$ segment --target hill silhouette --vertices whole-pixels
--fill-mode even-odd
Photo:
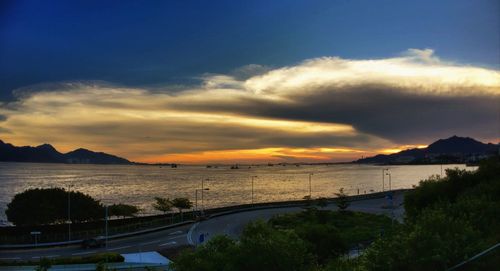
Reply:
[[[422,164],[445,163],[474,163],[480,160],[498,153],[500,146],[499,144],[483,143],[472,138],[466,137],[453,136],[446,139],[439,139],[431,144],[426,148],[417,148],[405,150],[397,153],[386,155],[382,154],[357,160],[353,163],[393,164]]]
[[[0,162],[26,162],[49,163],[62,163],[85,164],[133,164],[133,163],[124,158],[101,152],[96,152],[81,148],[67,153],[62,153],[58,151],[50,144],[43,144],[35,147],[29,146],[24,146],[18,147],[0,140]]]

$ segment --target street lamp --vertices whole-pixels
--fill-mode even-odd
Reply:
[[[204,181],[209,181],[209,178],[205,178],[207,179],[202,179],[201,197],[201,206],[203,210],[204,208],[204,201],[203,203],[204,197],[204,191],[206,190],[210,190],[208,189],[204,189]]]
[[[33,231],[29,233],[33,236],[34,236],[35,247],[37,247],[38,236],[42,233],[39,231]]]
[[[68,226],[68,241],[71,241],[71,226],[72,222],[71,219],[71,215],[70,211],[71,209],[70,200],[71,188],[75,186],[73,184],[69,184],[71,185],[68,185],[68,222],[67,220]]]
[[[108,239],[108,222],[109,218],[108,213],[108,205],[105,205],[105,246],[107,249]]]
[[[384,192],[385,188],[385,180],[386,170],[388,173],[389,169],[390,168],[384,168],[386,169],[382,169],[382,192]]]
[[[251,176],[251,200],[252,206],[254,203],[254,178],[258,177],[256,176]]]
[[[312,199],[312,193],[311,184],[311,180],[313,173],[309,173],[309,199]]]
[[[203,191],[207,191],[211,189],[207,188],[203,188],[205,189],[195,189],[195,208],[198,212],[198,192],[201,191],[203,196]]]
[[[389,176],[389,191],[392,191],[391,177],[391,173],[389,171],[385,174]]]

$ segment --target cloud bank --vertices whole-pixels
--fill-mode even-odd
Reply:
[[[321,160],[330,161],[347,160],[402,145],[427,144],[430,140],[455,134],[472,136],[487,141],[497,141],[499,132],[500,72],[496,70],[447,62],[440,59],[429,49],[423,50],[411,49],[401,56],[382,59],[356,60],[328,57],[307,60],[297,65],[273,69],[257,65],[248,65],[228,74],[205,74],[198,86],[185,88],[181,91],[156,91],[97,83],[74,82],[48,85],[43,88],[23,88],[17,101],[0,105],[0,138],[18,144],[35,144],[49,142],[64,150],[82,146],[96,150],[107,151],[135,160],[152,162],[157,161],[206,162],[289,160]]]

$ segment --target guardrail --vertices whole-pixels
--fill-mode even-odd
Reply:
[[[275,208],[283,208],[313,205],[316,199],[309,200],[299,200],[276,202],[270,202],[250,204],[246,204],[230,206],[214,208],[204,210],[204,213],[209,217],[216,217],[236,213],[257,210]],[[114,239],[121,238],[148,233],[181,226],[196,222],[193,220],[185,220],[185,221],[177,223],[143,229],[134,231],[108,235],[108,239]],[[27,244],[8,244],[0,245],[0,249],[19,249],[41,247],[46,247],[72,245],[80,243],[84,240],[79,238],[79,240],[52,242],[45,242],[34,244],[33,243]],[[383,192],[379,192],[367,194],[348,196],[349,201],[357,201],[370,199],[381,198],[387,195],[388,191]],[[397,190],[393,190],[394,193],[402,193],[411,189],[399,189]],[[334,203],[338,198],[326,198],[327,203]],[[164,217],[162,220],[165,221]]]

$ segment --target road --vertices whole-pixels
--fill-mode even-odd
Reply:
[[[272,208],[247,211],[215,217],[198,223],[181,226],[175,228],[124,238],[112,240],[108,241],[107,247],[96,249],[83,249],[78,245],[44,248],[30,249],[0,250],[0,260],[35,260],[41,257],[49,258],[75,256],[85,256],[97,253],[106,252],[131,253],[135,252],[158,251],[167,248],[173,248],[182,246],[199,244],[199,237],[202,233],[206,237],[205,240],[219,234],[226,234],[235,238],[241,233],[244,227],[248,222],[259,219],[267,220],[276,215],[286,213],[303,211],[302,207],[287,207],[285,208]],[[403,219],[404,209],[401,205],[403,201],[403,193],[396,193],[394,199],[394,205],[399,207],[392,209],[382,208],[388,203],[387,199],[370,199],[351,202],[349,209],[355,211],[379,214],[385,214],[394,218],[400,221]],[[324,209],[336,209],[335,204],[330,204]]]

